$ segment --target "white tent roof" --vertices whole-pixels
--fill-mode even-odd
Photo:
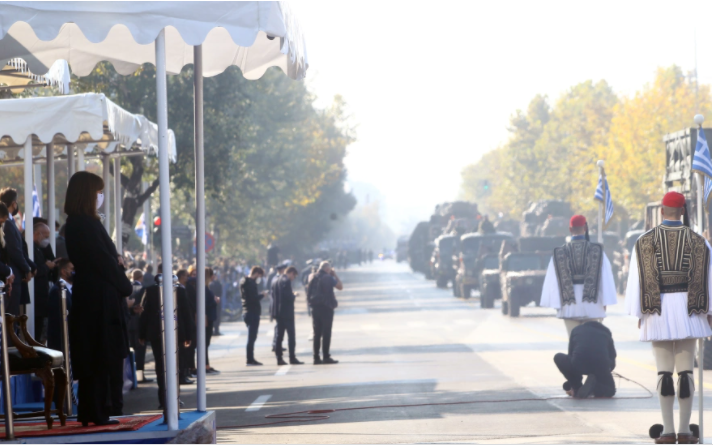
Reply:
[[[158,146],[158,126],[143,116],[130,113],[117,105],[102,94],[91,93],[77,95],[0,100],[0,149],[6,153],[0,153],[0,157],[11,159],[20,154],[21,149],[29,135],[34,135],[32,144],[40,147],[51,142],[61,146],[70,143],[88,144],[95,143],[98,148],[112,152],[118,144],[130,147],[135,143],[147,152],[156,151]],[[175,162],[176,152],[176,143],[173,131],[169,129],[169,155]],[[13,151],[15,155],[1,156]]]
[[[203,44],[203,75],[209,77],[222,73],[228,66],[237,65],[248,79],[260,78],[270,66],[278,66],[293,79],[303,79],[308,65],[304,41],[298,22],[286,3],[274,1],[216,2],[44,2],[1,1],[0,9],[0,65],[12,58],[22,58],[33,72],[45,72],[58,59],[68,60],[74,74],[81,76],[88,75],[98,62],[109,61],[121,75],[131,74],[143,63],[155,63],[154,41],[161,29],[166,28],[167,72],[177,75],[185,65],[193,63],[193,46]]]
[[[69,92],[70,78],[70,73],[68,65],[65,60],[56,60],[47,72],[44,75],[31,72],[24,60],[17,58],[8,61],[4,68],[0,65],[0,84],[19,88],[12,88],[12,93],[19,93],[25,90],[21,87],[33,82],[58,87],[60,94],[66,94]]]

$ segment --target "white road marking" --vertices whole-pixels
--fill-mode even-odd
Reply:
[[[290,369],[291,367],[291,365],[283,365],[285,366],[280,366],[278,370],[275,374],[275,376],[277,376],[286,375]]]
[[[246,412],[252,412],[259,411],[263,406],[271,397],[271,395],[260,395],[246,410]]]

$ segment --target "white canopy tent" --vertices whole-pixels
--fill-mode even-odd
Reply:
[[[144,62],[156,64],[159,163],[162,233],[171,234],[168,151],[166,73],[178,73],[185,64],[194,63],[196,199],[197,266],[200,271],[205,267],[205,208],[203,150],[203,76],[217,75],[230,65],[239,66],[247,79],[259,78],[270,66],[278,66],[292,79],[303,79],[308,65],[304,40],[298,22],[286,3],[277,1],[247,2],[30,2],[0,2],[0,61],[21,57],[30,68],[38,71],[59,59],[67,59],[75,75],[87,75],[97,62],[107,60],[122,74],[129,74]],[[205,276],[199,272],[197,285],[198,411],[206,411],[205,364]],[[170,430],[178,429],[176,358],[173,354],[167,354],[167,423]],[[166,345],[175,344],[172,300],[167,298],[164,307]],[[170,236],[163,236],[163,276],[171,276],[171,249]],[[171,280],[164,280],[164,293],[169,295],[172,290]]]
[[[113,159],[117,161],[122,156],[154,152],[158,149],[158,126],[143,116],[130,113],[115,104],[103,95],[92,94],[0,100],[0,166],[24,165],[25,209],[32,209],[32,195],[26,191],[33,189],[33,165],[46,161],[48,176],[48,223],[53,229],[56,218],[54,212],[55,198],[54,161],[65,153],[70,159],[75,149],[82,154],[89,151],[97,154],[103,161],[106,187],[110,186],[108,163]],[[26,218],[25,239],[28,245],[28,254],[33,257],[33,227],[32,218]],[[176,152],[174,133],[169,129],[169,155],[175,160]],[[29,305],[28,310],[28,322],[30,332],[34,332],[34,305]],[[107,216],[105,227],[109,227],[110,199],[108,195],[102,210]],[[120,222],[121,210],[121,200],[115,198],[114,214]],[[120,182],[115,187],[115,196],[120,196]],[[51,247],[55,250],[55,237],[50,237]],[[116,225],[119,242],[121,223]],[[70,162],[70,171],[74,165]]]
[[[40,86],[56,86],[59,90],[60,94],[69,94],[70,72],[66,60],[56,60],[44,75],[37,74],[30,71],[23,59],[16,58],[8,60],[4,66],[0,63],[0,90],[9,90],[16,94],[23,92],[25,88]]]

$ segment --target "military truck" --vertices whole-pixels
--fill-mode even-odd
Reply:
[[[501,252],[500,280],[502,299],[502,314],[514,317],[519,316],[520,308],[532,302],[539,306],[546,271],[555,248],[564,245],[566,238],[562,236],[539,236],[535,237],[523,237],[518,240],[516,251],[508,252],[504,248]]]
[[[458,252],[459,246],[459,236],[449,234],[442,235],[435,240],[435,248],[432,255],[431,262],[431,275],[435,278],[437,287],[442,288],[447,288],[448,283],[454,280],[455,276],[454,259],[454,255]]]
[[[417,224],[408,241],[408,261],[411,268],[414,272],[418,272],[424,274],[426,278],[430,278],[430,259],[433,246],[429,239],[429,222],[421,222]]]
[[[492,253],[486,255],[480,259],[480,263],[477,268],[480,272],[478,283],[480,292],[481,308],[486,309],[494,308],[494,301],[502,298],[500,282],[500,259],[499,254]]]
[[[569,227],[568,225],[569,219],[572,215],[572,211],[570,205],[564,201],[560,200],[541,200],[539,201],[531,202],[527,210],[523,212],[521,227],[521,236],[525,237],[538,236],[567,236]]]
[[[470,297],[472,290],[476,290],[480,288],[479,281],[482,264],[479,260],[489,254],[497,254],[500,250],[503,241],[510,242],[514,242],[514,238],[512,234],[504,232],[497,232],[493,234],[472,233],[464,235],[460,238],[460,251],[458,255],[457,271],[453,288],[454,296],[461,296],[466,299]],[[483,303],[481,293],[481,307]]]

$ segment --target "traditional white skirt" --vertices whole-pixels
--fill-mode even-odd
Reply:
[[[603,306],[601,291],[597,303],[583,302],[583,285],[579,284],[574,285],[574,291],[576,303],[565,305],[557,310],[557,317],[565,319],[576,319],[580,320],[585,319],[601,319],[606,317],[606,313]],[[612,303],[616,305],[616,300]]]
[[[707,320],[707,314],[694,314],[689,317],[688,310],[687,293],[668,293],[661,295],[662,303],[661,315],[653,314],[644,314],[641,324],[640,335],[640,341],[669,341],[709,337],[712,333]]]

